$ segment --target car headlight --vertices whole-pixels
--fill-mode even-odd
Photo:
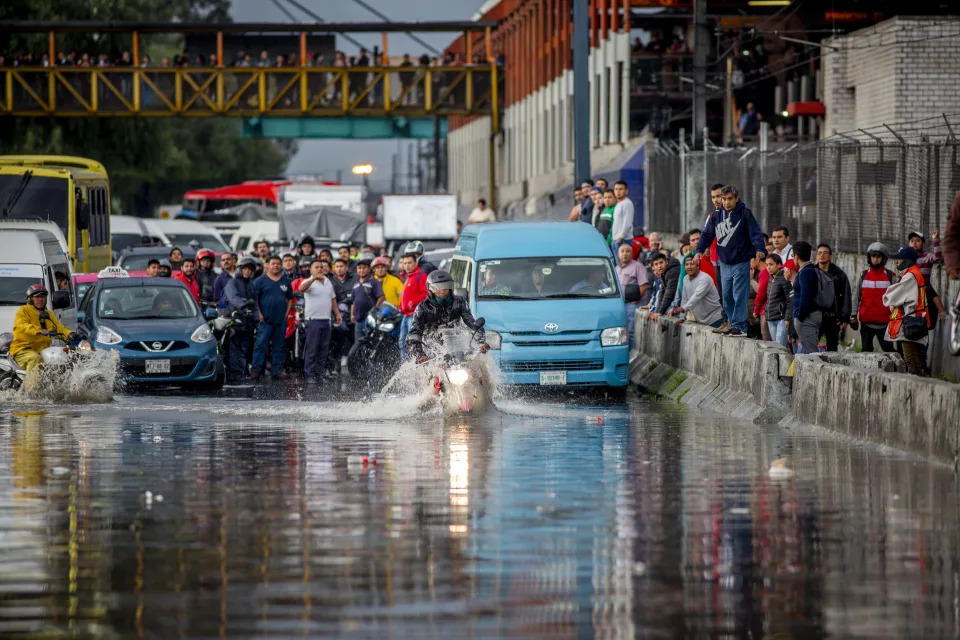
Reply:
[[[366,325],[372,328],[376,327],[376,321],[372,313],[367,315],[365,322]]]
[[[469,379],[469,374],[467,370],[462,368],[459,368],[447,371],[447,376],[450,382],[456,386],[460,386],[466,383]]]
[[[200,343],[207,343],[215,338],[208,324],[202,324],[194,331],[190,338],[193,342]]]
[[[121,336],[111,329],[104,326],[98,328],[95,341],[100,344],[111,345],[119,344],[122,340]]]
[[[93,350],[92,346],[89,341],[85,340],[81,340],[78,344],[77,348],[78,350],[89,351]]]
[[[498,332],[489,330],[485,330],[484,334],[485,338],[485,342],[489,345],[490,349],[498,350],[501,349],[502,341],[502,337]]]
[[[605,329],[601,332],[601,346],[616,346],[628,344],[628,332],[627,327],[623,326],[618,327],[613,327]]]
[[[396,324],[392,323],[382,323],[377,330],[388,333],[394,330]]]

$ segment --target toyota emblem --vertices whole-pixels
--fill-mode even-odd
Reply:
[[[556,333],[559,329],[558,325],[555,323],[550,322],[552,323],[548,323],[544,326],[544,330],[548,333]]]
[[[155,350],[160,350],[163,346],[161,342],[157,341],[152,343],[151,347]]]

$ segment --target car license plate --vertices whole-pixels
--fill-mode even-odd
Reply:
[[[145,361],[145,372],[148,374],[153,374],[170,373],[170,359],[153,359]]]
[[[553,371],[549,372],[540,372],[540,385],[543,386],[566,385],[566,371]]]

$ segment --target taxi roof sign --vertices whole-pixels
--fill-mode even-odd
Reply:
[[[128,272],[122,268],[117,266],[109,266],[98,273],[98,279],[111,278],[128,278],[129,276]]]

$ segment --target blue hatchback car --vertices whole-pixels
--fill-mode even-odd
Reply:
[[[618,281],[610,248],[592,226],[565,222],[506,222],[468,226],[462,231],[449,268],[459,295],[467,297],[474,315],[484,317],[487,338],[506,384],[559,387],[594,386],[624,389],[628,383],[628,334],[623,293]]]
[[[78,312],[79,331],[87,336],[96,350],[116,350],[120,357],[120,378],[129,384],[172,385],[211,391],[220,389],[224,384],[225,370],[212,332],[201,309],[188,289],[178,281],[164,278],[126,277],[123,271],[115,268],[114,277],[101,277],[85,295]]]

